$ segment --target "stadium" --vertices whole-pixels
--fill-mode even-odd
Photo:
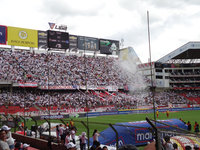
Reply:
[[[87,146],[92,145],[92,131],[97,128],[100,132],[99,142],[104,145],[113,146],[109,149],[116,149],[120,146],[128,144],[132,144],[138,146],[142,149],[150,142],[158,140],[167,134],[173,137],[173,143],[178,143],[180,149],[190,145],[200,144],[198,131],[188,131],[187,126],[188,120],[194,125],[195,120],[198,124],[198,117],[200,100],[199,95],[200,71],[199,58],[200,42],[189,42],[156,61],[152,62],[142,63],[132,47],[120,48],[120,42],[116,40],[93,37],[74,35],[67,32],[65,27],[55,28],[56,26],[51,24],[51,29],[46,31],[27,29],[0,25],[0,66],[0,102],[1,124],[12,128],[13,136],[17,141],[30,144],[33,149],[69,149],[61,143],[59,137],[49,142],[53,133],[53,123],[60,123],[65,125],[72,120],[76,125],[77,130],[76,137],[84,131],[88,134]],[[37,136],[37,132],[45,121],[48,126],[46,130],[49,139],[40,139],[46,135]],[[34,137],[28,136],[28,129],[35,132]],[[184,142],[179,139],[187,136],[188,142]],[[158,129],[162,136],[157,137]],[[165,112],[169,114],[165,117]]]

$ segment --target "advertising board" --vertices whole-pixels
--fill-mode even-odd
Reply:
[[[48,48],[52,48],[63,49],[68,49],[69,47],[69,34],[67,32],[63,32],[48,30],[47,33],[48,33],[47,35],[47,39],[48,43],[47,41]]]
[[[119,50],[119,41],[106,39],[99,39],[99,45],[100,53],[103,54],[108,54],[108,55],[113,53],[115,51]]]
[[[83,50],[85,50],[85,37],[83,36],[78,36],[78,49]]]
[[[8,41],[8,45],[18,46],[31,47],[38,47],[38,31],[36,30],[22,28],[12,27],[8,26],[7,29],[7,35]]]
[[[47,47],[47,33],[48,32],[44,31],[39,30],[38,33],[38,48],[40,49],[43,48],[41,49],[46,49]]]
[[[99,42],[97,38],[89,37],[85,37],[85,48],[86,50],[90,50],[94,51],[99,50]]]
[[[77,49],[78,47],[78,36],[74,35],[69,35],[69,49]]]
[[[88,37],[82,36],[78,36],[78,48],[82,50],[88,50],[95,51],[99,50],[99,42],[98,38]]]
[[[5,26],[1,26],[0,24],[0,44],[6,44],[7,38],[7,27]]]

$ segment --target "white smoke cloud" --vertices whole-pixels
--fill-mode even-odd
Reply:
[[[128,82],[129,91],[132,92],[139,90],[142,90],[146,88],[147,86],[145,82],[144,78],[142,74],[138,69],[138,64],[142,63],[136,54],[133,48],[129,47],[121,51],[120,56],[118,63],[119,66],[122,71],[121,77],[122,75],[124,79],[125,78],[126,78]]]

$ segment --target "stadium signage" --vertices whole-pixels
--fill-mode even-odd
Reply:
[[[67,29],[67,25],[56,25],[55,23],[51,23],[49,22],[50,29],[53,29],[51,30],[55,29],[62,30],[66,31]]]
[[[47,47],[47,32],[45,31],[38,30],[38,47],[39,49],[42,48],[46,49]]]
[[[116,126],[114,124],[116,131],[117,129],[118,133],[119,140],[122,140],[124,144],[130,144],[138,146],[141,145],[148,144],[146,143],[152,141],[154,136],[151,129],[150,130],[151,127],[149,123],[145,121],[139,121],[137,122],[129,122],[117,123]],[[176,131],[177,129],[171,126],[175,126],[183,129],[187,129],[187,125],[186,125],[181,121],[178,119],[171,119],[169,120],[161,120],[156,124],[158,129],[159,128],[162,132],[162,130],[171,130]],[[116,142],[116,136],[113,136],[113,132],[114,133],[112,128],[107,128],[107,129],[101,132],[99,138],[99,142],[102,144],[110,145],[114,145]],[[172,136],[176,134],[176,132],[172,133],[166,132],[163,131],[161,135],[161,136],[165,136],[167,135]],[[163,125],[162,122],[164,122],[168,125]],[[129,126],[131,127],[126,127]]]
[[[39,85],[37,83],[33,82],[23,83],[25,82],[22,82],[18,83],[18,86],[21,87],[37,87]]]
[[[45,116],[41,116],[41,119],[61,119],[65,117],[62,115],[49,115],[51,116],[47,115],[43,115]]]
[[[27,39],[27,35],[28,36],[26,32],[27,31],[20,31],[19,33],[19,37],[24,40],[25,39]]]
[[[67,32],[63,32],[48,30],[47,33],[48,33],[47,40],[48,48],[52,48],[63,49],[68,49],[69,47],[69,34]]]
[[[95,51],[99,50],[99,42],[98,38],[88,37],[82,36],[78,36],[78,49],[82,50],[86,50]]]
[[[100,53],[103,54],[111,54],[115,51],[119,50],[119,41],[112,40],[106,39],[99,39],[99,45]]]
[[[67,26],[65,25],[59,25],[61,26],[56,25],[55,28],[56,29],[62,30],[66,31],[67,30]]]
[[[72,48],[77,49],[78,47],[78,37],[75,35],[69,35],[69,49],[74,49]]]
[[[92,90],[106,90],[107,89],[106,85],[105,87],[101,86],[103,87],[99,86],[100,87],[94,86],[88,86],[87,89]],[[82,88],[82,87],[81,86],[81,88]],[[85,88],[86,88],[86,87],[85,86]],[[84,89],[84,88],[83,87],[83,89]]]
[[[70,89],[79,89],[86,90],[86,86],[78,86],[74,85],[70,86],[50,86],[46,85],[48,86],[42,86],[38,87],[41,89],[48,90],[48,89],[55,90]],[[104,86],[106,87],[102,86],[87,86],[87,89],[92,90],[106,90],[108,89],[110,91],[116,91],[118,90],[117,86]]]
[[[7,29],[8,45],[18,46],[31,47],[38,47],[38,31],[36,30],[22,28],[12,27],[8,26]]]
[[[71,86],[40,86],[40,89],[45,89],[45,90],[49,89],[54,90],[69,89],[77,89],[75,87]]]
[[[6,44],[7,38],[7,27],[5,26],[0,26],[0,44]]]
[[[97,38],[89,37],[85,37],[85,43],[84,41],[85,45],[85,49],[87,50],[91,50],[95,51],[99,49],[99,43],[97,42],[99,42]]]

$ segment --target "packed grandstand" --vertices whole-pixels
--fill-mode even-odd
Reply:
[[[57,41],[56,37],[45,36],[41,38],[38,33],[38,40],[47,38],[45,44],[41,46],[42,43],[36,48],[31,47],[30,49],[16,48],[13,46],[22,46],[31,44],[31,42],[23,42],[23,38],[18,43],[8,37],[8,45],[0,47],[0,113],[5,114],[21,116],[42,116],[74,114],[88,112],[117,112],[123,110],[151,110],[155,104],[156,108],[168,110],[170,108],[189,108],[199,106],[200,102],[199,82],[200,76],[199,62],[194,60],[200,58],[197,52],[200,48],[200,42],[190,42],[186,44],[155,62],[141,63],[139,59],[132,48],[128,47],[120,50],[118,41],[78,36],[71,35],[71,43],[70,42],[70,36],[66,33],[56,32],[48,30],[49,35],[63,34],[68,42],[64,43]],[[8,27],[8,31],[15,33],[18,28]],[[48,33],[40,31],[42,36]],[[69,49],[72,42],[73,46]],[[10,49],[9,44],[12,45]],[[152,68],[152,75],[150,73]]]
[[[87,56],[67,55],[64,53],[39,53],[22,50],[13,51],[9,49],[0,49],[0,60],[1,70],[0,75],[2,86],[0,96],[0,101],[1,107],[6,106],[11,107],[7,111],[12,112],[13,108],[17,112],[24,112],[23,109],[33,108],[28,111],[39,111],[36,107],[41,107],[44,111],[49,105],[55,110],[66,110],[65,113],[69,109],[77,108],[77,106],[80,106],[79,111],[85,111],[86,105],[93,111],[98,108],[102,107],[106,107],[106,112],[110,109],[131,109],[152,106],[151,96],[152,94],[148,90],[133,92],[129,93],[127,88],[131,85],[130,81],[132,81],[126,72],[120,67],[118,58],[111,57]],[[165,107],[189,104],[194,104],[198,103],[198,91],[177,91],[168,89],[161,91],[155,93],[155,100],[158,107]],[[117,90],[109,90],[109,87],[117,87]],[[48,87],[50,88],[51,92],[48,91]],[[172,71],[172,75],[176,74]],[[146,77],[142,77],[145,81]],[[3,86],[7,83],[7,87]],[[86,83],[88,88],[86,91]],[[7,109],[2,109],[0,110],[4,111]],[[13,83],[10,86],[9,83]]]

